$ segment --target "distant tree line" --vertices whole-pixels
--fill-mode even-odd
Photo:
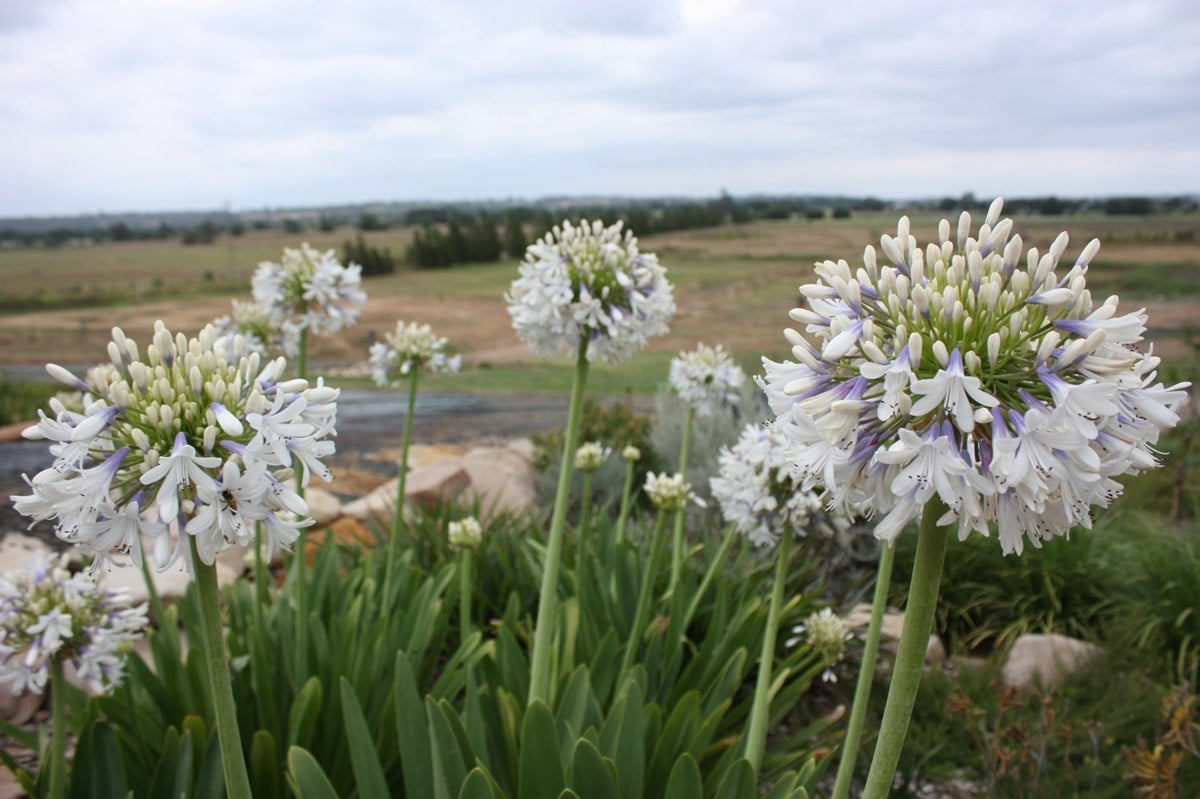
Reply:
[[[524,206],[487,210],[466,204],[450,204],[413,208],[393,217],[363,210],[356,218],[331,212],[312,217],[241,218],[231,214],[217,214],[184,224],[130,224],[121,220],[98,226],[58,226],[47,229],[15,219],[7,228],[0,220],[0,246],[59,247],[67,244],[179,239],[184,245],[211,245],[224,235],[240,236],[247,231],[277,228],[297,237],[312,229],[327,233],[347,225],[357,230],[357,238],[342,245],[344,253],[353,252],[367,274],[383,274],[405,265],[421,268],[440,268],[462,263],[496,261],[502,258],[520,258],[529,242],[535,241],[564,219],[599,219],[608,224],[620,218],[637,236],[766,220],[848,218],[857,213],[874,213],[902,206],[872,197],[754,196],[735,198],[723,192],[717,198],[705,201],[663,199],[590,205]],[[1090,212],[1116,216],[1141,216],[1162,213],[1193,213],[1200,210],[1195,196],[1152,197],[1131,195],[1102,198],[1063,198],[1053,196],[1006,198],[1007,213],[1053,216]],[[905,209],[983,212],[991,200],[970,194],[901,204]],[[385,231],[394,227],[415,227],[412,244],[400,256],[365,244],[361,234]]]

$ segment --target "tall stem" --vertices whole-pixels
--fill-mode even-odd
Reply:
[[[576,563],[581,562],[589,539],[590,527],[590,511],[593,480],[593,470],[584,471],[582,476],[581,507],[578,534],[579,538],[576,550]]]
[[[540,589],[538,612],[533,643],[529,703],[539,700],[550,705],[550,664],[553,634],[556,622],[558,577],[574,453],[577,446],[584,393],[588,370],[586,337],[581,337],[579,345],[559,477]]]
[[[203,640],[202,647],[206,662],[227,792],[230,799],[251,799],[252,795],[239,731],[233,694],[223,637],[219,594],[215,566],[200,561],[194,537],[189,536],[198,592]]]
[[[832,799],[847,799],[851,785],[861,739],[864,721],[872,687],[883,617],[886,606],[895,547],[885,543],[881,550],[873,598],[872,609],[853,701],[836,778]]]
[[[672,540],[672,556],[669,586],[669,592],[673,593],[680,577],[683,559],[683,535],[686,509],[681,509],[675,513]],[[683,430],[678,471],[686,479],[689,451],[690,436],[695,413],[694,408],[689,407],[685,419]]]
[[[66,720],[65,681],[62,660],[57,657],[50,659],[51,704],[52,702],[51,736],[49,758],[49,796],[53,799],[62,799],[66,796],[65,783],[66,771],[65,747],[66,741]]]
[[[733,543],[739,536],[734,525],[730,524],[726,528],[723,541],[715,556],[708,566],[699,586],[693,596],[681,624],[681,629],[686,629],[694,615],[713,580],[723,567]]]
[[[746,742],[746,757],[757,772],[761,769],[770,717],[770,688],[773,676],[773,661],[784,592],[789,571],[793,533],[790,529],[785,529],[780,537],[773,588],[768,611],[768,618],[764,632],[755,689]]]
[[[878,739],[862,798],[867,799],[883,799],[889,792],[902,749],[918,688],[934,617],[950,529],[937,526],[937,521],[947,508],[936,495],[924,507],[902,631]]]
[[[615,534],[615,542],[619,544],[624,538],[627,518],[630,510],[634,472],[634,461],[627,461],[626,466],[625,479],[622,494],[618,521]]]
[[[414,365],[412,369],[403,430],[401,453],[398,464],[396,499],[386,557],[384,587],[383,597],[385,602],[390,602],[393,571],[399,552],[399,535],[403,513],[408,465],[408,455],[410,446],[419,372]]]
[[[633,665],[645,627],[649,619],[651,596],[665,545],[664,533],[667,516],[666,512],[660,510],[652,538],[651,553],[643,579],[636,608],[617,683],[620,684]]]
[[[465,643],[471,632],[472,552],[470,548],[464,546],[459,553],[459,600],[460,638],[461,642]]]

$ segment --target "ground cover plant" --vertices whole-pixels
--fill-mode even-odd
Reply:
[[[517,333],[540,358],[568,356],[571,400],[557,458],[543,464],[557,480],[552,503],[516,516],[452,504],[374,519],[365,542],[337,543],[307,530],[304,485],[325,475],[339,389],[317,373],[324,339],[306,337],[371,315],[356,280],[315,247],[301,278],[315,283],[281,302],[260,291],[270,324],[299,328],[298,367],[253,351],[237,330],[173,336],[160,325],[145,350],[116,330],[108,366],[79,376],[58,366],[49,373],[81,396],[56,402],[30,436],[48,438],[57,467],[34,477],[16,505],[102,561],[141,553],[139,536],[159,543],[141,565],[184,557],[196,579],[182,603],[169,607],[151,596],[150,656],[128,660],[127,678],[94,697],[54,680],[55,727],[42,735],[5,725],[3,732],[42,755],[33,767],[3,758],[33,795],[572,797],[843,797],[862,777],[853,755],[877,747],[865,790],[872,796],[922,791],[927,782],[962,779],[994,795],[1147,795],[1184,796],[1197,780],[1195,734],[1197,572],[1194,530],[1117,512],[1063,541],[1089,503],[1108,504],[1116,483],[1055,515],[1014,527],[991,500],[1020,481],[994,488],[963,476],[996,460],[1045,406],[1069,406],[1059,391],[1092,390],[1117,359],[1141,366],[1080,419],[1094,426],[1046,458],[1124,435],[1126,461],[1078,460],[1076,471],[1103,470],[1100,480],[1153,465],[1149,424],[1166,427],[1187,386],[1155,384],[1149,359],[1107,349],[1095,326],[1129,344],[1135,335],[1081,292],[1091,245],[1060,285],[1053,274],[1066,241],[1028,263],[1037,280],[1013,283],[1041,313],[1034,343],[1012,357],[1037,359],[1019,393],[980,382],[982,351],[996,364],[999,345],[951,351],[912,315],[873,337],[865,307],[895,314],[869,252],[864,278],[826,261],[808,309],[791,314],[821,346],[788,333],[796,365],[769,361],[763,381],[776,418],[767,439],[753,416],[711,414],[705,403],[742,406],[741,373],[723,351],[691,341],[675,350],[683,368],[670,381],[683,424],[668,446],[629,416],[592,414],[596,431],[642,439],[592,443],[582,422],[594,361],[615,364],[666,334],[680,298],[655,259],[621,225],[566,221],[533,246],[504,296]],[[958,654],[988,653],[988,661],[909,685],[915,720],[897,733],[876,694],[913,665],[911,634],[874,681],[877,622],[860,643],[830,611],[828,544],[854,528],[905,544],[884,549],[875,595],[887,599],[885,570],[905,575],[928,567],[929,556],[906,548],[922,502],[921,539],[957,518],[963,538],[945,575],[940,605],[905,594],[912,630],[918,603]],[[1025,629],[1065,630],[1102,645],[1106,653],[1060,690],[1018,696],[993,685],[998,654]],[[378,372],[406,377],[411,409],[419,372],[446,344],[426,327],[401,325],[375,352]],[[716,449],[717,431],[693,439],[692,423],[704,414],[731,428],[718,458],[720,510],[692,516],[695,445]],[[939,269],[930,249],[930,279],[967,287],[984,240],[1003,252],[1008,229],[990,214],[977,240],[938,231],[957,262]],[[213,553],[234,542],[253,546],[254,578],[236,581],[218,598],[210,569]],[[906,417],[929,442],[995,446],[950,460],[916,459],[919,443],[884,441]],[[814,414],[830,411],[824,430],[868,430],[863,458],[834,458],[835,437],[806,435]],[[905,222],[881,246],[892,267],[923,287]],[[620,458],[620,493],[597,497],[592,482],[606,460]],[[727,256],[718,254],[684,282],[701,301]],[[829,478],[879,452],[879,470]],[[271,550],[294,544],[297,553],[269,572]],[[1043,557],[999,558],[1004,550],[1037,545]],[[671,466],[631,479],[640,459]],[[896,485],[935,460],[942,472]],[[914,373],[902,384],[883,377],[898,364]],[[25,626],[44,637],[62,615]],[[324,351],[326,358],[354,341],[344,333]],[[1138,412],[1137,419],[1110,409],[1119,399]],[[270,289],[289,282],[261,267]],[[1056,468],[1041,461],[1039,492]],[[63,765],[66,737],[76,742],[71,763]],[[1114,674],[1139,688],[1121,695]],[[256,336],[268,350],[279,336]]]

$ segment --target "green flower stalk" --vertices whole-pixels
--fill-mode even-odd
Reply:
[[[745,755],[757,773],[761,769],[770,715],[770,689],[772,681],[775,649],[784,594],[790,565],[792,535],[786,530],[781,537],[777,553],[773,586],[768,609],[768,617],[764,631],[751,713],[747,725]]]
[[[567,221],[528,248],[517,279],[505,296],[516,332],[536,354],[551,358],[564,350],[575,354],[576,366],[558,484],[545,557],[531,660],[530,703],[539,700],[551,705],[551,649],[557,611],[557,589],[573,456],[578,443],[583,396],[590,362],[600,360],[615,364],[645,345],[649,337],[667,332],[667,323],[675,308],[670,284],[655,255],[638,251],[636,238],[618,223],[608,227],[584,220],[578,227]]]
[[[625,464],[625,475],[616,529],[614,539],[617,544],[624,540],[628,516],[630,511],[635,468],[635,464],[641,457],[641,452],[636,446],[628,445],[622,449],[621,457]]]
[[[686,478],[688,465],[690,438],[695,416],[710,416],[720,409],[738,404],[742,387],[745,382],[745,374],[721,344],[713,348],[700,343],[695,351],[680,353],[671,363],[669,369],[669,386],[684,400],[688,408],[683,427],[678,470]],[[669,590],[673,592],[679,580],[683,561],[684,515],[681,511],[673,521],[671,574]]]
[[[402,444],[397,473],[397,493],[388,548],[384,595],[390,596],[392,567],[398,555],[399,532],[402,523],[408,460],[419,375],[423,369],[432,374],[456,373],[461,367],[461,357],[446,355],[447,339],[435,336],[429,324],[407,323],[400,320],[384,340],[372,344],[369,350],[369,366],[375,383],[380,386],[396,386],[407,380],[407,407],[404,422]]]
[[[690,486],[679,473],[672,475],[656,475],[651,472],[647,476],[644,488],[651,501],[659,511],[655,527],[650,539],[650,553],[639,594],[634,617],[619,673],[623,677],[632,667],[648,622],[654,585],[665,547],[664,534],[667,517],[683,510],[689,500],[696,501]]]
[[[807,307],[793,309],[789,316],[804,329],[784,331],[797,362],[775,363],[764,359],[766,394],[805,487],[824,486],[823,498],[834,507],[858,506],[879,519],[874,534],[889,545],[920,514],[921,529],[908,613],[865,797],[877,799],[888,791],[904,738],[929,633],[950,527],[960,537],[994,532],[1005,555],[1092,523],[1092,507],[1107,507],[1123,490],[1116,477],[1155,468],[1159,433],[1179,422],[1175,409],[1186,397],[1187,383],[1168,387],[1154,381],[1159,358],[1136,348],[1147,325],[1144,310],[1118,315],[1117,296],[1096,304],[1087,288],[1086,273],[1101,244],[1093,239],[1061,276],[1058,271],[1070,238],[1063,232],[1044,253],[1025,250],[997,199],[974,236],[969,213],[961,216],[955,235],[946,219],[939,224],[935,242],[921,248],[903,217],[894,236],[881,237],[882,260],[867,246],[860,267],[828,260],[814,266],[818,280],[799,289]]]
[[[459,597],[460,635],[463,642],[470,636],[471,630],[472,584],[472,567],[473,553],[482,543],[482,526],[475,517],[468,517],[460,520],[450,522],[447,529],[448,544],[457,552],[459,568]]]
[[[579,551],[581,555],[590,532],[590,521],[592,486],[595,472],[608,458],[611,454],[611,448],[604,446],[598,442],[586,442],[576,449],[574,463],[575,469],[581,473],[583,482],[581,494],[581,508],[579,526]]]

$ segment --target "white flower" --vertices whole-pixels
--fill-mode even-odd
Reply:
[[[643,489],[655,507],[666,512],[675,512],[683,510],[689,500],[703,506],[703,501],[693,495],[691,485],[686,482],[682,474],[676,473],[671,475],[648,472],[645,481]]]
[[[247,351],[243,337],[222,341],[210,325],[194,339],[172,335],[160,321],[144,361],[119,329],[114,330],[113,365],[101,379],[89,373],[86,411],[79,415],[58,404],[55,418],[42,417],[33,436],[50,440],[55,463],[29,481],[31,495],[13,497],[16,510],[35,519],[55,519],[57,535],[93,557],[92,569],[130,557],[140,564],[142,537],[154,538],[156,565],[165,569],[184,549],[182,535],[194,536],[201,559],[210,564],[217,554],[233,544],[253,544],[250,521],[264,521],[268,530],[267,548],[290,545],[306,521],[290,522],[291,514],[307,514],[303,500],[282,486],[297,462],[304,465],[305,482],[311,474],[332,479],[321,460],[333,452],[333,444],[323,437],[333,433],[338,390],[300,380],[277,382],[285,367],[282,357],[261,368],[259,353]],[[182,536],[172,549],[170,534]]]
[[[1153,448],[1161,430],[1178,423],[1175,407],[1186,397],[1186,382],[1168,388],[1153,381],[1158,358],[1135,351],[1147,324],[1144,311],[1118,316],[1116,296],[1096,305],[1086,287],[1086,272],[1100,245],[1093,240],[1063,275],[1056,273],[1069,239],[1062,233],[1045,254],[1024,249],[996,200],[975,237],[964,213],[953,238],[950,223],[942,220],[935,243],[920,247],[903,217],[894,236],[880,238],[881,261],[869,246],[859,267],[829,260],[815,265],[817,281],[799,289],[806,306],[790,312],[804,331],[785,330],[796,362],[777,363],[764,359],[765,377],[760,381],[805,489],[823,488],[826,503],[839,507],[858,502],[880,518],[874,533],[889,542],[936,496],[949,508],[938,524],[957,522],[959,537],[995,526],[1006,554],[1091,523],[1091,507],[1107,505],[1122,490],[1114,478],[1158,465]]]
[[[756,545],[772,545],[787,531],[804,536],[811,530],[827,535],[849,526],[849,518],[843,514],[826,514],[818,494],[804,488],[802,477],[794,473],[785,440],[780,430],[748,424],[733,448],[723,448],[719,457],[719,474],[710,481],[711,492],[719,504],[724,518]]]
[[[826,666],[822,675],[823,681],[830,682],[838,681],[832,667],[842,660],[845,654],[845,644],[850,635],[846,628],[845,620],[840,617],[829,607],[809,614],[804,623],[793,628],[793,637],[786,642],[788,646],[794,646],[803,640],[817,652],[818,656]]]
[[[607,447],[598,442],[586,442],[578,447],[574,456],[574,465],[577,470],[585,472],[592,472],[599,468],[608,458],[611,454],[611,447]]]
[[[627,445],[622,449],[621,458],[626,462],[631,463],[640,460],[641,456],[641,452],[639,448],[633,445]]]
[[[720,408],[737,405],[746,375],[720,343],[714,348],[700,343],[695,351],[682,353],[672,360],[669,370],[669,382],[672,389],[700,416],[710,416]]]
[[[333,250],[319,252],[306,242],[299,249],[285,248],[281,263],[261,262],[251,280],[254,300],[268,310],[273,324],[282,329],[287,325],[321,334],[334,332],[351,325],[356,321],[367,296],[361,289],[361,268],[353,263],[345,267],[340,264]]]
[[[424,368],[434,374],[455,373],[461,368],[461,358],[458,354],[448,358],[445,352],[448,339],[436,337],[428,324],[408,323],[398,321],[395,330],[387,335],[385,340],[373,343],[369,349],[369,364],[373,380],[380,386],[397,384],[414,369]]]
[[[584,221],[577,227],[566,220],[528,249],[518,277],[505,296],[517,335],[538,355],[551,357],[565,350],[572,353],[586,340],[586,359],[616,364],[646,344],[649,337],[665,333],[675,309],[671,286],[655,255],[639,252],[636,238],[619,223],[605,228],[600,221]]]
[[[482,527],[479,521],[473,516],[458,520],[449,522],[447,529],[447,538],[451,547],[455,549],[477,549],[482,541]]]
[[[215,319],[212,323],[221,346],[232,348],[234,337],[241,336],[244,340],[244,346],[247,351],[255,351],[265,358],[273,351],[281,352],[288,358],[297,356],[299,348],[299,328],[294,320],[286,318],[281,314],[272,314],[271,309],[256,301],[245,301],[233,299],[231,314]]]
[[[39,553],[25,569],[14,570],[0,577],[0,684],[8,684],[15,695],[27,690],[43,693],[49,678],[50,663],[55,660],[73,663],[80,678],[96,693],[107,692],[122,680],[126,644],[141,637],[148,622],[145,605],[131,607],[128,593],[103,589],[83,574],[70,574],[62,565],[62,559],[53,560]]]

